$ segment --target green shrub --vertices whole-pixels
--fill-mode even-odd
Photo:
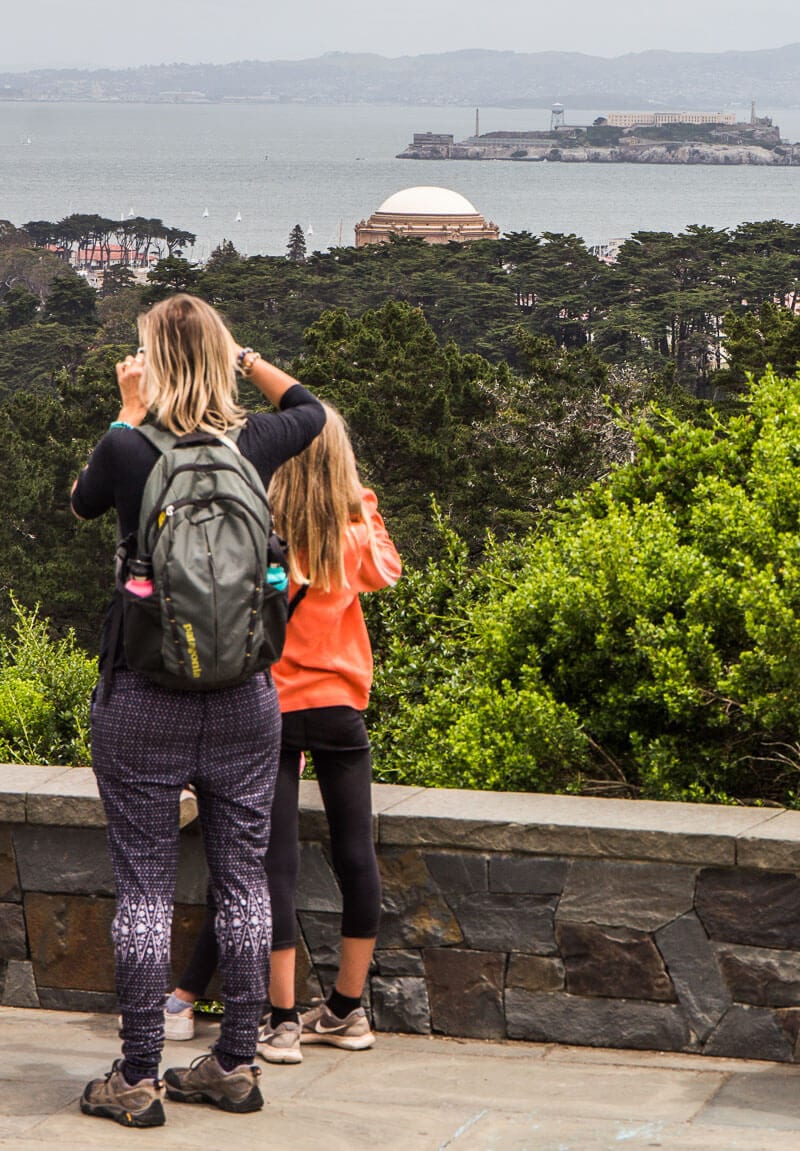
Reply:
[[[662,416],[659,428],[643,425],[637,433],[637,460],[559,508],[538,534],[494,550],[476,571],[454,545],[427,577],[443,594],[435,612],[428,601],[428,586],[415,575],[384,602],[383,632],[391,641],[379,645],[378,701],[387,695],[385,679],[398,691],[391,707],[377,707],[374,724],[377,767],[383,777],[401,782],[516,789],[596,790],[665,799],[774,800],[794,804],[800,761],[800,381],[767,376],[754,388],[744,413],[703,427]]]
[[[97,678],[97,660],[89,657],[77,647],[73,632],[60,640],[51,639],[46,621],[41,618],[38,610],[26,611],[12,596],[13,628],[11,635],[0,636],[0,761],[46,764],[85,765],[90,763],[89,732],[89,697]]]

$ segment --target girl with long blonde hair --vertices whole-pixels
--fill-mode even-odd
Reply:
[[[265,862],[273,913],[273,944],[269,993],[271,1013],[259,1031],[258,1053],[268,1062],[295,1063],[302,1061],[301,1043],[328,1043],[349,1051],[369,1048],[375,1040],[360,1002],[378,931],[381,894],[372,830],[370,747],[363,716],[372,682],[372,651],[358,596],[394,584],[401,574],[401,562],[378,511],[375,493],[362,486],[345,424],[336,410],[326,404],[326,427],[310,446],[277,470],[268,489],[276,528],[287,541],[290,560],[290,601],[297,603],[289,623],[283,657],[272,669],[282,714],[281,753],[273,808],[271,836]],[[298,866],[298,793],[302,756],[311,753],[330,829],[331,860],[342,890],[341,954],[337,980],[327,1000],[300,1015],[295,1003],[296,889]],[[173,998],[176,1009],[203,994],[216,962],[212,937],[206,926]]]

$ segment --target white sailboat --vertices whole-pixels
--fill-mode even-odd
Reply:
[[[207,207],[205,207],[202,213],[202,218],[208,218],[209,216],[209,211]]]
[[[241,222],[242,220],[242,216],[240,211],[237,211],[235,218],[235,222]]]

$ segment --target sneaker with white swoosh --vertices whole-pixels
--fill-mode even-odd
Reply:
[[[322,1002],[300,1016],[301,1031],[300,1040],[302,1044],[320,1043],[327,1044],[346,1050],[364,1050],[372,1047],[375,1042],[375,1034],[371,1031],[365,1011],[362,1007],[357,1008],[341,1019],[334,1015],[326,1003]]]

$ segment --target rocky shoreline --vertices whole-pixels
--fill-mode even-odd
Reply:
[[[638,143],[622,143],[607,146],[569,143],[555,145],[550,141],[483,137],[457,142],[440,138],[435,142],[421,142],[419,136],[397,156],[404,159],[501,160],[518,162],[619,163],[705,165],[800,166],[800,144],[783,143],[773,147],[692,142]]]

